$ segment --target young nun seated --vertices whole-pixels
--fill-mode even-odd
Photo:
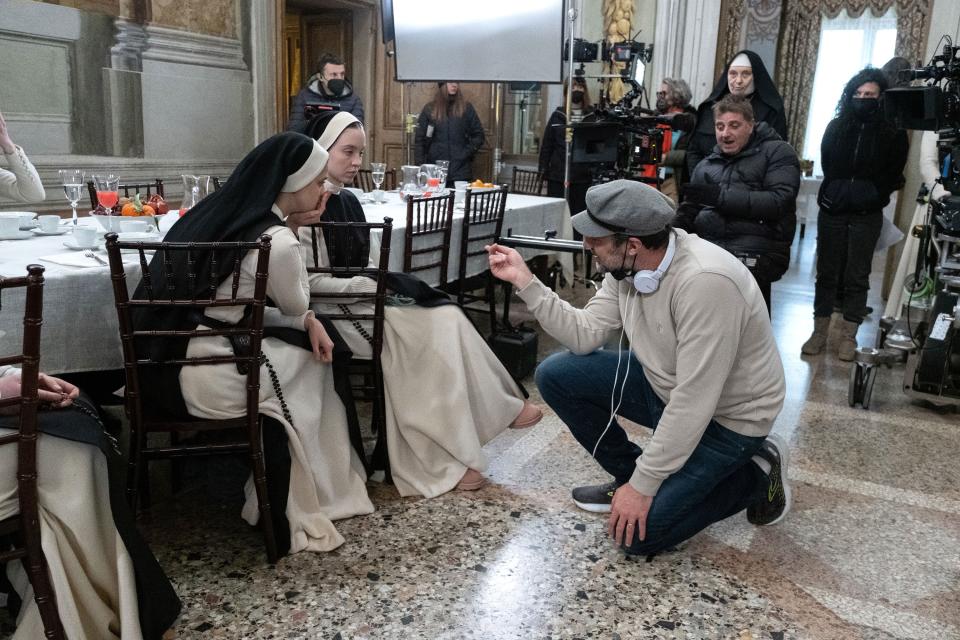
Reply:
[[[385,310],[384,342],[381,357],[385,390],[387,446],[392,477],[400,494],[433,497],[453,489],[474,490],[486,483],[480,472],[488,465],[482,446],[508,427],[532,427],[543,415],[537,406],[524,400],[523,393],[461,310],[442,293],[407,274],[391,273],[388,288],[392,295]],[[353,180],[361,164],[366,135],[359,121],[347,112],[321,114],[310,123],[307,133],[330,153],[326,188],[330,195],[322,215],[324,221],[366,221],[357,197],[341,188]],[[380,249],[364,234],[350,243],[358,250],[346,256],[345,242],[318,238],[320,266],[376,266]],[[376,283],[368,277],[333,277],[329,274],[310,274],[310,290],[315,294],[375,291]],[[373,352],[367,338],[349,321],[337,321],[335,325],[357,358],[369,358]],[[307,265],[314,265],[313,234],[323,235],[318,227],[304,226],[299,231]],[[329,303],[314,303],[318,315],[335,312],[345,299],[331,299]],[[373,313],[371,301],[354,302],[349,308],[352,313]],[[398,293],[417,303],[400,306]],[[369,320],[365,334],[373,330]],[[296,222],[309,222],[306,215]]]
[[[68,638],[90,639],[159,640],[177,617],[181,606],[174,590],[138,532],[124,498],[123,482],[109,475],[107,456],[120,457],[114,441],[104,430],[97,407],[68,382],[41,374],[39,388],[41,410],[38,414],[39,436],[37,440],[38,505],[41,541],[60,620]],[[28,577],[21,560],[6,564],[7,576],[22,601],[13,638],[27,640],[45,637],[44,628]],[[0,520],[19,513],[16,475],[18,446],[0,446],[0,467],[6,471],[0,479]],[[0,397],[8,398],[20,394],[20,370],[0,365]],[[18,426],[17,407],[6,407],[0,418],[0,435],[6,435]]]
[[[285,495],[290,551],[330,551],[345,541],[331,521],[374,511],[366,492],[364,466],[349,438],[346,409],[334,386],[331,349],[333,345],[320,322],[309,308],[309,286],[297,236],[283,223],[288,215],[316,210],[322,198],[327,154],[315,141],[299,133],[286,132],[267,139],[245,157],[236,168],[225,186],[199,203],[172,227],[165,239],[170,242],[255,241],[262,233],[272,236],[266,292],[271,305],[264,312],[265,336],[261,348],[266,360],[261,369],[259,413],[282,424],[289,450],[289,486]],[[189,366],[180,369],[178,381],[149,383],[141,387],[159,394],[154,400],[168,409],[202,418],[225,419],[244,415],[246,377],[233,364]],[[234,352],[226,336],[192,338],[185,352],[190,357],[229,355]],[[196,317],[176,309],[170,316],[158,317],[154,312],[136,322],[144,328],[198,327]],[[188,298],[205,288],[206,277],[197,277],[195,286],[187,276],[186,254],[177,253],[172,270],[178,275],[176,298]],[[258,251],[250,250],[242,259],[239,296],[253,295]],[[241,322],[245,309],[238,307],[216,307],[205,311],[212,324]],[[218,297],[230,297],[233,259],[217,261],[220,272],[211,275],[219,282]],[[258,521],[257,499],[252,479],[247,479],[242,516],[252,525]],[[155,283],[161,281],[165,265],[157,255],[149,267]],[[194,261],[209,270],[209,257],[194,251]],[[140,288],[134,297],[147,297]],[[278,546],[284,542],[278,533]]]

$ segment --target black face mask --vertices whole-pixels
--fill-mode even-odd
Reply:
[[[657,111],[662,113],[667,111],[668,105],[665,96],[657,96],[655,107]]]
[[[880,111],[880,102],[878,98],[853,98],[851,101],[851,106],[854,116],[858,119],[864,121],[874,119]]]
[[[346,87],[346,81],[342,79],[332,79],[327,82],[327,87],[332,96],[340,96],[343,92]]]
[[[571,97],[572,103],[579,104],[583,102],[584,92],[576,90],[572,92]]]

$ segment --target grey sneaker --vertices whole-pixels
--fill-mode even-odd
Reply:
[[[589,512],[602,513],[609,513],[611,510],[611,505],[614,494],[620,485],[614,481],[600,485],[594,485],[579,487],[572,490],[572,496],[575,503],[578,507]]]
[[[749,522],[759,526],[776,524],[782,520],[790,510],[792,502],[791,490],[787,476],[787,470],[789,459],[789,451],[787,445],[779,436],[769,434],[757,454],[762,457],[770,463],[769,484],[766,494],[761,500],[747,507],[747,517]]]

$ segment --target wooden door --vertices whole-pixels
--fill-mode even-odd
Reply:
[[[336,55],[348,65],[348,69],[353,60],[352,42],[353,30],[353,23],[351,11],[328,10],[314,14],[306,14],[302,16],[303,41],[303,72],[300,82],[305,83],[311,75],[317,72],[316,65],[317,61],[322,54],[326,52]]]
[[[372,101],[372,107],[376,113],[375,127],[367,154],[368,161],[385,162],[389,168],[398,168],[402,165],[413,162],[413,133],[409,133],[409,157],[403,157],[404,115],[407,109],[416,117],[427,103],[433,100],[437,86],[434,82],[401,83],[394,80],[395,67],[393,58],[387,56],[385,46],[380,42],[377,48],[377,65],[375,83],[378,88]],[[488,180],[492,177],[493,159],[492,155],[494,119],[493,85],[486,83],[461,84],[461,89],[466,100],[472,103],[484,128],[485,142],[475,157],[473,167],[473,177]],[[376,23],[378,31],[381,23],[378,16]],[[378,32],[374,37],[380,39]]]

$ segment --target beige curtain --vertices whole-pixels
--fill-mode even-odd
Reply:
[[[726,65],[741,48],[742,32],[747,6],[747,0],[723,0],[721,6],[717,53],[715,64],[715,78],[719,78],[720,74],[724,71]]]
[[[924,53],[933,0],[784,0],[783,14],[777,60],[776,81],[783,99],[788,122],[788,138],[795,148],[802,149],[816,68],[822,17],[834,18],[845,9],[851,17],[859,17],[867,8],[876,16],[881,16],[895,5],[897,18],[897,38],[895,54],[911,61],[918,61]]]

